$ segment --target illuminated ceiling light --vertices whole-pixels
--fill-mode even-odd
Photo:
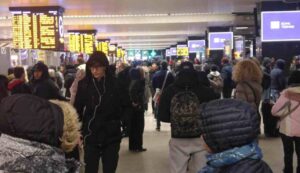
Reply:
[[[235,27],[236,30],[242,30],[249,29],[249,27]]]
[[[160,13],[154,14],[156,13],[150,14],[127,14],[109,15],[95,15],[73,16],[75,15],[64,16],[64,18],[111,18],[128,17],[152,17],[175,16],[189,16],[206,15],[212,14],[217,15],[222,15],[226,13],[199,13],[195,12],[197,13]]]

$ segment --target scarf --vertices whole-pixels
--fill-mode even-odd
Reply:
[[[261,160],[263,156],[261,150],[258,145],[256,141],[253,143],[239,147],[237,147],[219,153],[207,155],[207,166],[202,169],[197,173],[214,173],[219,168],[230,165],[234,164],[242,160],[247,158],[248,159]]]

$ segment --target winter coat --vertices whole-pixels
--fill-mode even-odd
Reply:
[[[62,137],[63,131],[64,118],[63,113],[60,107],[45,100],[35,96],[26,94],[17,94],[3,99],[0,105],[0,132],[16,137],[44,143],[53,146],[58,147],[60,146],[60,142],[59,138]]]
[[[263,90],[262,99],[263,102],[268,102],[270,99],[270,94],[271,90],[270,92],[271,86],[271,79],[270,72],[271,70],[269,68],[265,67],[262,68],[263,73],[262,86]]]
[[[10,91],[11,95],[16,94],[30,94],[31,92],[29,85],[28,85],[23,81],[19,79],[13,79],[8,85],[8,90]]]
[[[296,109],[290,114],[286,115],[278,115],[277,113],[287,102],[291,102],[290,110],[293,110],[299,104],[300,104],[300,86],[296,87],[289,88],[283,91],[275,104],[272,109],[272,115],[280,118],[280,131],[281,133],[291,137],[300,137],[300,106]]]
[[[207,73],[203,71],[197,71],[198,79],[202,85],[206,86],[207,87],[211,87],[210,81],[209,80],[207,76]]]
[[[157,88],[162,89],[165,77],[167,73],[167,70],[161,70],[157,72],[156,72],[153,77],[152,80],[152,86],[155,91]],[[165,87],[164,89],[168,87],[168,86],[174,82],[174,76],[170,73],[168,73],[168,74],[165,85],[164,87]]]
[[[245,101],[251,104],[254,108],[258,109],[260,103],[262,91],[261,83],[260,85],[258,82],[252,81],[242,81],[237,83],[235,93],[234,98]]]
[[[276,66],[271,72],[271,89],[274,89],[279,91],[280,92],[285,89],[287,84],[286,79],[284,73],[284,67],[285,61],[280,59],[276,61]]]
[[[203,138],[205,142],[209,147],[213,153],[221,153],[228,150],[250,144],[257,140],[259,132],[259,119],[257,115],[257,111],[246,102],[234,99],[221,99],[219,100],[215,100],[201,105],[200,122],[202,134]],[[215,173],[273,173],[269,167],[265,162],[260,159],[250,159],[246,158],[241,160],[236,163],[226,166],[224,166],[215,171]]]
[[[188,87],[193,92],[197,95],[200,103],[207,102],[211,100],[219,98],[219,94],[214,93],[214,91],[210,88],[203,86],[198,80],[196,71],[191,73],[182,73],[177,76],[175,80],[175,82],[165,89],[161,96],[160,101],[158,112],[158,116],[160,121],[165,122],[170,122],[171,114],[170,109],[171,105],[171,101],[174,95],[178,93],[179,92],[183,91]],[[177,137],[175,136],[171,136],[175,138]]]
[[[272,171],[268,165],[262,160],[245,159],[235,164],[224,167],[214,173],[272,173]]]
[[[50,99],[67,100],[62,96],[60,94],[59,89],[51,79],[50,80],[48,69],[46,65],[39,63],[33,67],[33,69],[38,68],[41,70],[42,70],[42,77],[39,79],[38,80],[34,79],[31,80],[30,85],[31,90],[32,94],[45,99],[50,100]]]
[[[77,71],[75,67],[73,68],[71,68],[67,69],[64,77],[65,79],[64,87],[66,88],[66,97],[70,97],[71,96],[70,89],[76,77],[76,75]]]
[[[14,137],[8,135],[2,134],[0,137],[0,170],[10,172],[47,173],[79,173],[79,163],[73,160],[67,160],[65,157],[64,152],[60,149],[52,146],[37,142],[35,142]]]
[[[130,85],[129,92],[130,98],[132,103],[137,104],[136,108],[135,106],[134,108],[138,110],[142,111],[146,108],[144,108],[145,104],[145,94],[144,96],[145,90],[145,80],[132,80]]]
[[[112,75],[108,74],[99,81],[93,78],[88,66],[85,78],[78,83],[78,87],[74,105],[79,115],[79,118],[82,123],[82,133],[84,138],[84,142],[91,144],[105,146],[115,142],[121,142],[120,117],[120,107],[121,109],[120,100],[120,92],[117,81]]]
[[[224,64],[224,65],[221,71],[221,75],[224,83],[224,86],[222,87],[232,89],[234,87],[234,83],[232,79],[232,64],[231,66],[228,62],[228,64]]]
[[[55,84],[50,78],[47,79],[42,79],[33,81],[30,85],[31,90],[32,94],[37,96],[48,100],[52,99],[67,100],[60,94],[59,89]]]
[[[130,99],[129,92],[129,88],[131,81],[130,75],[129,72],[131,68],[132,67],[126,67],[123,71],[119,72],[117,78],[118,78],[118,82],[120,90],[120,95],[121,103],[122,107],[131,107],[132,105],[132,103]]]

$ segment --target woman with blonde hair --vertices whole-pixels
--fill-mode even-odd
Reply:
[[[232,78],[233,80],[236,84],[236,89],[234,94],[234,98],[237,99],[245,101],[249,103],[254,107],[258,109],[261,98],[262,89],[261,85],[262,79],[263,74],[260,68],[254,61],[250,60],[243,60],[239,62],[234,66]]]

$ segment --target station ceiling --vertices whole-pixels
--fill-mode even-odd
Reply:
[[[248,12],[252,12],[256,5],[261,0],[0,0],[0,40],[4,40],[8,41],[12,38],[11,17],[8,7],[13,6],[49,6],[58,5],[65,8],[64,19],[65,31],[72,29],[97,29],[97,38],[110,38],[112,43],[117,43],[125,48],[165,48],[180,41],[185,41],[188,36],[201,36],[205,34],[205,30],[210,26],[253,25],[253,21],[250,19],[237,20],[237,16],[231,13]]]

